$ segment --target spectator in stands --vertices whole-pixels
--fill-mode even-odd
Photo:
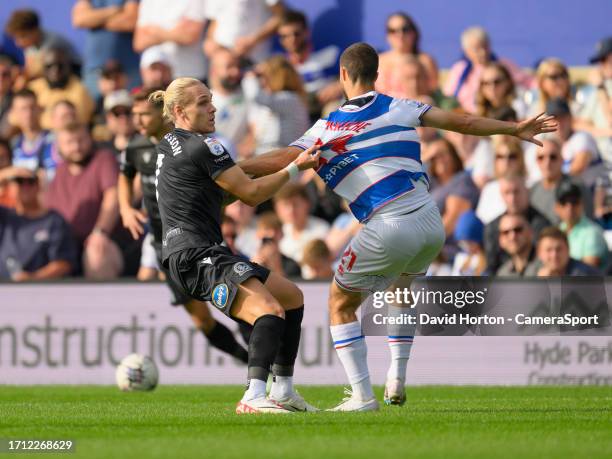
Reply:
[[[13,39],[5,32],[0,32],[0,55],[7,56],[16,67],[23,68],[25,65],[25,60],[23,52],[15,43]]]
[[[513,214],[520,214],[524,215],[532,228],[536,237],[543,228],[550,225],[549,220],[529,204],[529,196],[524,177],[516,174],[508,174],[507,176],[500,178],[500,190],[502,198],[506,206],[506,213]],[[496,272],[504,261],[508,259],[507,255],[501,252],[499,246],[499,224],[502,216],[500,216],[485,226],[484,241],[484,246],[487,259],[487,265],[490,272]]]
[[[430,103],[445,110],[454,110],[459,107],[459,103],[455,98],[444,95],[438,87],[431,89],[426,68],[419,58],[407,53],[400,61],[400,65],[393,71],[400,77],[402,88],[402,92],[398,94],[398,97],[421,101],[424,103]]]
[[[302,265],[302,276],[308,280],[331,280],[334,276],[334,272],[332,268],[332,255],[324,240],[320,239],[314,239],[305,244]]]
[[[240,252],[236,246],[237,232],[237,224],[234,219],[227,215],[223,215],[221,223],[221,231],[223,239],[225,244],[230,250],[233,254],[247,258],[245,255]]]
[[[207,0],[208,17],[210,21],[206,39],[204,43],[204,51],[207,56],[211,57],[220,46],[233,50],[238,57],[248,58],[251,62],[258,63],[269,57],[272,43],[271,38],[277,31],[281,17],[285,9],[281,0]]]
[[[64,99],[55,103],[51,108],[50,114],[51,126],[51,132],[55,133],[66,125],[78,122],[78,116],[76,108],[73,103]]]
[[[376,90],[394,97],[401,97],[405,90],[401,75],[398,71],[402,66],[402,62],[406,56],[415,56],[424,67],[427,93],[433,92],[438,86],[438,71],[436,62],[432,56],[420,50],[420,31],[413,19],[404,12],[396,12],[389,16],[386,23],[386,35],[390,50],[383,53],[379,56],[379,74],[376,84]]]
[[[604,230],[612,230],[612,169],[608,164],[597,178],[595,184],[593,204],[594,210],[593,214],[597,222],[602,226]],[[590,202],[586,194],[584,199],[585,207]]]
[[[259,248],[260,242],[256,235],[255,208],[248,205],[239,200],[225,207],[225,215],[231,217],[237,225],[236,231],[237,237],[235,243],[237,250],[245,255],[249,258],[253,257]]]
[[[43,75],[44,65],[44,55],[47,50],[52,49],[61,49],[65,55],[68,68],[68,72],[79,72],[81,65],[81,59],[76,50],[68,40],[57,33],[46,30],[41,27],[39,17],[36,11],[29,9],[14,10],[6,24],[5,30],[7,34],[13,38],[17,46],[22,49],[25,55],[25,71],[27,80],[37,78]]]
[[[123,262],[121,251],[111,237],[119,219],[117,189],[118,164],[113,154],[109,151],[94,148],[89,132],[85,126],[79,124],[67,125],[57,133],[57,140],[60,152],[65,161],[58,166],[56,174],[46,193],[46,200],[49,207],[58,211],[66,220],[72,228],[82,254],[83,272],[88,279],[114,279],[122,272]]]
[[[132,120],[131,112],[132,106],[132,99],[129,93],[125,90],[119,90],[107,95],[104,100],[104,104],[107,132],[108,133],[107,144],[111,151],[117,156],[125,149],[135,133],[135,129]]]
[[[583,198],[581,188],[577,185],[569,181],[563,181],[557,188],[555,195],[556,199],[555,210],[561,221],[559,228],[567,234],[571,257],[593,267],[601,269],[606,267],[608,256],[608,248],[601,227],[584,215]]]
[[[537,165],[541,172],[542,179],[534,184],[529,190],[530,198],[530,205],[541,213],[552,223],[556,225],[561,221],[555,211],[555,193],[561,183],[567,180],[572,180],[580,186],[584,197],[585,209],[587,215],[592,215],[592,199],[591,195],[586,188],[576,181],[579,178],[571,178],[562,172],[561,143],[555,136],[542,141],[543,147],[537,149]]]
[[[548,102],[553,99],[562,99],[566,101],[573,111],[578,109],[573,99],[572,90],[568,69],[562,61],[556,58],[548,58],[539,63],[536,73],[537,85],[537,89],[526,94],[529,105],[527,116],[530,117],[538,115],[540,113],[545,112]]]
[[[308,242],[314,239],[324,239],[329,231],[329,224],[323,220],[310,215],[311,204],[304,186],[296,183],[289,183],[278,192],[274,198],[274,204],[276,212],[283,224],[283,237],[280,244],[280,248],[282,253],[300,263],[302,260],[304,248]]]
[[[319,119],[323,108],[331,102],[339,102],[343,96],[342,89],[338,79],[338,73],[340,49],[335,45],[330,45],[315,51],[306,16],[300,11],[290,10],[283,13],[278,31],[280,42],[286,53],[286,57],[295,68],[303,81],[305,90],[308,95],[309,112],[312,118]]]
[[[93,124],[104,123],[104,98],[115,91],[126,90],[127,88],[128,77],[119,63],[115,61],[108,61],[100,71],[97,80],[97,94],[95,111]]]
[[[31,82],[29,88],[36,94],[38,102],[43,109],[41,124],[43,128],[47,129],[51,128],[50,115],[51,107],[59,100],[68,100],[74,104],[77,109],[80,122],[87,123],[91,120],[94,109],[94,102],[87,90],[76,75],[71,75],[69,61],[65,51],[59,48],[50,48],[45,51],[43,58],[43,76]]]
[[[346,248],[352,237],[356,235],[361,228],[361,224],[353,215],[350,211],[347,203],[344,199],[342,202],[343,212],[336,217],[331,226],[330,230],[325,239],[326,244],[330,251],[334,260],[338,260]]]
[[[40,121],[40,108],[37,102],[37,97],[31,90],[23,89],[15,94],[12,101],[10,116],[11,124],[19,130],[19,134],[12,139],[13,166],[22,167],[38,172],[41,183],[45,183],[53,178],[57,166],[60,160],[53,148],[53,140],[48,131],[41,128]]]
[[[547,114],[555,116],[558,123],[558,128],[557,133],[562,141],[563,172],[573,176],[578,176],[583,173],[589,168],[602,162],[594,138],[588,133],[584,131],[575,131],[572,126],[573,118],[568,104],[564,99],[557,98],[549,100],[546,106],[546,110]]]
[[[135,28],[138,15],[138,0],[77,0],[72,9],[72,27],[86,29],[83,70],[82,75],[83,81],[94,100],[98,99],[100,95],[98,83],[101,73],[108,61],[115,61],[124,69],[128,76],[130,89],[140,84],[139,69],[139,57],[134,51],[132,45],[132,34]]]
[[[215,116],[215,124],[216,132],[227,138],[238,150],[238,157],[243,156],[243,143],[245,139],[245,135],[248,131],[248,105],[242,87],[243,72],[238,57],[230,50],[219,47],[211,57],[210,73],[209,77],[210,89],[214,98],[214,104],[217,110]]]
[[[492,51],[489,37],[486,31],[480,27],[471,27],[463,32],[461,38],[461,45],[465,56],[453,65],[446,80],[444,91],[447,95],[456,97],[466,111],[472,113],[476,112],[476,96],[480,83],[483,70],[490,62],[500,61],[509,71],[515,84],[527,88],[531,85],[531,77],[506,58],[498,59]]]
[[[526,217],[521,214],[512,214],[506,213],[500,218],[499,225],[499,245],[509,259],[500,266],[496,273],[497,276],[512,277],[520,277],[525,276],[529,265],[535,260],[535,248],[533,242],[533,231]]]
[[[472,180],[469,173],[463,169],[463,165],[455,147],[447,139],[438,139],[431,144],[428,150],[430,161],[429,167],[430,175],[434,180],[432,188],[432,195],[441,213],[445,231],[448,237],[453,234],[457,220],[462,213],[475,208],[478,201],[479,192]]]
[[[15,82],[16,74],[13,63],[9,57],[0,54],[0,138],[7,138],[11,137],[11,127],[9,121],[9,114],[13,93],[13,87]]]
[[[520,139],[512,136],[495,136],[493,139],[494,161],[494,174],[495,180],[489,181],[482,189],[476,210],[478,216],[486,225],[502,214],[506,211],[504,202],[501,196],[499,179],[509,174],[515,174],[526,178],[526,171],[523,151]]]
[[[14,207],[15,203],[14,197],[12,192],[9,188],[8,183],[12,173],[12,155],[10,146],[8,142],[0,137],[0,206],[11,208]]]
[[[590,58],[590,62],[598,65],[593,73],[593,79],[592,83],[594,88],[588,96],[583,109],[579,114],[581,121],[583,121],[583,127],[587,130],[596,138],[600,152],[606,162],[612,163],[612,35],[598,43],[596,54]]]
[[[524,119],[526,114],[526,108],[522,100],[517,97],[515,85],[512,76],[506,67],[502,64],[498,62],[491,62],[483,68],[479,87],[476,96],[476,114],[480,116],[497,118],[497,116],[504,108],[509,107],[515,111],[518,119]]]
[[[1,224],[0,239],[0,279],[10,279],[17,282],[60,278],[71,273],[76,263],[76,249],[69,227],[61,215],[54,211],[45,209],[40,202],[38,178],[34,172],[21,168],[12,168],[13,173],[10,186],[14,187],[15,209],[0,207],[0,220]]]
[[[461,250],[455,255],[452,271],[452,276],[481,276],[487,274],[486,257],[483,248],[483,224],[478,218],[473,210],[468,210],[460,215],[457,221],[453,235],[455,240]]]
[[[148,52],[141,56],[140,67],[140,71],[142,82],[142,89],[146,89],[165,88],[172,80],[173,71],[170,61],[162,50],[157,47],[154,52]]]
[[[259,82],[260,88],[253,102],[249,107],[248,119],[254,142],[254,154],[258,154],[279,148],[283,148],[301,136],[310,127],[306,98],[301,79],[291,64],[283,56],[275,56],[265,61],[257,66],[256,71]]]
[[[594,276],[601,275],[601,272],[594,268],[570,257],[569,246],[568,240],[566,234],[556,227],[547,227],[542,230],[538,238],[537,247],[537,253],[538,261],[530,265],[526,273],[527,276],[536,275],[540,277],[561,276]]]
[[[206,15],[205,6],[208,0],[175,0],[169,4],[166,0],[141,0],[139,7],[137,24],[134,35],[133,45],[135,50],[142,54],[142,59],[148,60],[147,54],[152,53],[158,56],[160,52],[166,56],[173,71],[173,78],[186,76],[205,79],[207,72],[207,63],[201,49]]]
[[[472,155],[466,163],[466,167],[471,169],[473,181],[481,190],[490,181],[494,179],[495,175],[495,161],[494,142],[495,136],[489,137],[479,137]],[[495,119],[502,121],[517,121],[516,113],[513,108],[506,106],[501,106],[498,110],[493,110],[490,116]],[[523,141],[522,146],[523,150],[528,149],[531,144]],[[526,161],[525,155],[523,156]]]
[[[283,224],[274,212],[269,211],[261,215],[257,222],[257,231],[256,235],[260,244],[259,249],[252,259],[255,262],[285,277],[300,277],[301,273],[301,268],[293,259],[281,253],[279,244],[283,238]]]

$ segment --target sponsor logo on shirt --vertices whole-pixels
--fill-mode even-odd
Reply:
[[[356,122],[354,121],[340,122],[330,121],[326,121],[326,129],[330,131],[351,131],[357,133],[362,131],[372,124],[371,123],[363,121]]]
[[[47,229],[41,229],[35,233],[33,237],[34,241],[39,243],[41,242],[45,242],[49,240],[49,233]]]
[[[328,182],[344,168],[358,159],[358,154],[350,154],[345,157],[340,161],[332,167],[328,171],[323,178],[325,182]]]
[[[217,308],[222,309],[226,307],[228,301],[229,295],[229,291],[227,286],[224,282],[223,284],[219,284],[213,289],[212,296],[212,302]]]

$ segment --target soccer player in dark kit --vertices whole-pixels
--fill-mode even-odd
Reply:
[[[315,410],[293,389],[293,367],[298,351],[303,313],[303,294],[295,284],[257,264],[236,256],[224,245],[220,229],[221,211],[224,191],[253,206],[267,200],[300,171],[318,166],[319,155],[316,146],[306,150],[284,169],[261,178],[251,179],[234,162],[221,143],[205,135],[215,131],[215,109],[209,89],[198,80],[191,78],[177,78],[163,91],[156,91],[149,100],[155,105],[163,101],[163,115],[174,123],[175,129],[164,136],[158,147],[156,178],[157,199],[163,226],[162,260],[172,279],[188,297],[209,302],[233,319],[254,325],[249,342],[247,390],[235,409],[237,413],[285,413]],[[266,383],[271,367],[274,378],[269,396],[266,395]]]
[[[173,282],[161,262],[162,254],[162,224],[156,198],[155,181],[156,159],[156,146],[166,133],[171,131],[173,126],[164,120],[162,113],[163,103],[156,105],[148,101],[153,90],[143,90],[135,94],[133,112],[135,123],[140,135],[132,139],[121,156],[120,165],[121,172],[118,183],[120,211],[122,222],[136,240],[142,236],[147,218],[142,211],[132,206],[136,173],[140,174],[143,198],[153,238],[159,268],[165,275],[166,282],[171,292],[173,305],[182,305],[191,317],[195,327],[203,333],[211,345],[247,363],[248,354],[245,348],[238,343],[230,330],[225,326],[214,319],[206,303],[187,297]]]

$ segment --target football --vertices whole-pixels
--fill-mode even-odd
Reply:
[[[159,375],[158,369],[153,360],[146,356],[134,353],[125,357],[118,366],[116,370],[116,383],[120,390],[125,391],[150,391],[157,387]]]

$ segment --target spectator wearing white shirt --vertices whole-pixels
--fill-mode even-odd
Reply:
[[[211,21],[204,44],[204,51],[210,58],[220,46],[231,49],[240,57],[247,57],[254,62],[259,62],[267,58],[271,51],[271,37],[276,33],[284,7],[281,0],[208,0],[208,17]]]
[[[302,185],[295,183],[289,183],[278,192],[274,199],[275,210],[280,219],[283,223],[283,238],[280,244],[281,252],[286,256],[292,258],[300,263],[302,262],[305,247],[312,239],[325,239],[330,229],[329,224],[323,220],[309,214],[311,206],[306,190]]]
[[[201,50],[201,46],[207,14],[205,8],[209,2],[205,0],[175,0],[171,2],[164,0],[142,0],[139,7],[138,19],[134,36],[134,50],[143,53],[141,59],[148,60],[147,53],[154,53],[159,56],[160,51],[169,59],[173,73],[173,78],[182,77],[191,77],[205,79],[207,72],[207,61]]]

